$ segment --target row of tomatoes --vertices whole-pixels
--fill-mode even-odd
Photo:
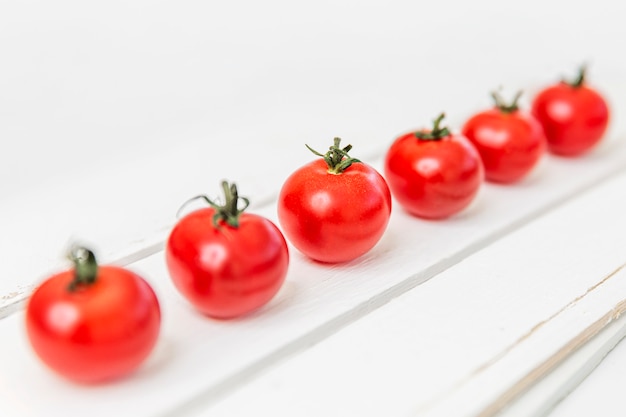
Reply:
[[[517,104],[519,93],[510,105],[494,93],[495,107],[470,117],[459,135],[442,126],[443,114],[436,119],[432,128],[408,133],[397,138],[389,148],[385,157],[384,178],[373,168],[349,155],[352,146],[341,147],[338,137],[325,154],[311,149],[320,158],[298,169],[284,183],[278,198],[278,218],[285,235],[296,248],[311,259],[324,263],[348,262],[368,252],[384,234],[391,212],[391,194],[408,213],[425,218],[445,218],[458,212],[470,204],[484,179],[502,183],[519,181],[533,168],[546,148],[557,154],[575,156],[591,149],[601,138],[608,124],[609,110],[602,96],[586,85],[582,68],[579,77],[571,83],[561,82],[542,91],[533,100],[531,113],[520,110]],[[148,356],[156,342],[160,327],[160,310],[157,298],[148,283],[132,272],[116,266],[98,266],[94,254],[86,248],[75,248],[70,255],[75,268],[50,277],[34,293],[28,303],[26,317],[27,333],[33,349],[48,366],[70,379],[82,382],[96,382],[115,378],[134,370]],[[278,227],[266,218],[245,212],[249,200],[239,196],[236,185],[222,182],[224,197],[221,204],[201,195],[210,207],[194,211],[180,219],[171,232],[165,250],[168,270],[175,286],[190,303],[202,313],[215,318],[230,318],[244,315],[266,304],[279,290],[287,274],[289,255],[286,241]]]

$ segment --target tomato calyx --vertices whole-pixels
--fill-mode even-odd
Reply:
[[[235,183],[229,184],[226,180],[221,183],[224,195],[224,204],[220,205],[219,203],[215,202],[205,195],[199,195],[190,199],[183,204],[179,210],[179,213],[190,202],[198,199],[202,199],[208,203],[215,211],[212,221],[215,228],[220,228],[220,222],[224,222],[235,228],[239,228],[239,217],[246,209],[250,203],[249,199],[239,196],[237,188]],[[239,208],[239,203],[240,199],[244,203],[243,207]]]
[[[72,248],[68,256],[70,260],[74,263],[74,277],[68,286],[68,291],[73,292],[77,290],[78,288],[91,285],[96,282],[98,271],[98,265],[94,253],[90,250],[83,247],[77,246]]]
[[[352,149],[352,145],[346,145],[343,149],[339,147],[341,139],[335,136],[333,145],[329,147],[329,150],[325,155],[311,148],[308,144],[304,145],[314,154],[323,158],[328,166],[328,172],[332,174],[339,175],[354,163],[360,163],[361,161],[348,155],[348,152]]]
[[[513,113],[519,109],[518,102],[524,91],[520,90],[516,94],[510,104],[507,104],[502,97],[496,90],[490,94],[494,101],[496,108],[503,113]]]
[[[440,125],[442,120],[446,117],[446,113],[441,113],[433,122],[433,127],[431,131],[425,130],[421,130],[413,133],[415,137],[421,140],[440,140],[450,135],[450,130],[447,126],[442,128]]]
[[[430,140],[437,141],[442,139],[450,135],[450,131],[448,127],[440,127],[441,122],[445,117],[445,113],[441,113],[433,122],[433,126],[432,130],[428,131],[427,130],[414,132],[414,134],[418,139],[423,140]]]
[[[586,70],[586,65],[582,64],[577,75],[577,76],[574,80],[570,81],[563,79],[562,82],[567,85],[575,89],[579,88],[583,86],[585,82]]]

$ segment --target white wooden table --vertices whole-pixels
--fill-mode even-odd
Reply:
[[[610,389],[624,383],[625,347],[621,343],[605,361],[616,365],[592,370],[626,334],[626,233],[626,60],[620,52],[626,32],[621,22],[626,6],[608,0],[586,3],[529,1],[512,5],[490,0],[417,3],[406,1],[319,2],[307,6],[279,0],[207,4],[203,2],[114,2],[98,7],[76,2],[33,2],[0,3],[0,232],[0,416],[218,416],[272,414],[278,416],[358,415],[480,416],[583,415],[619,415],[620,398]],[[510,187],[485,184],[471,208],[446,221],[419,221],[395,206],[387,233],[373,251],[348,265],[328,266],[311,263],[291,247],[290,271],[284,288],[268,306],[246,318],[220,322],[197,315],[174,290],[165,270],[162,248],[181,202],[198,193],[218,194],[221,178],[232,179],[253,202],[251,209],[276,221],[275,198],[285,176],[312,157],[303,143],[322,149],[335,135],[354,145],[353,155],[380,168],[382,154],[397,134],[425,125],[443,109],[454,130],[473,112],[489,106],[488,93],[502,84],[506,91],[526,90],[524,106],[537,89],[574,70],[583,61],[590,62],[590,80],[609,97],[614,117],[605,141],[591,153],[575,160],[546,156],[529,178]],[[128,379],[98,387],[75,386],[48,372],[32,354],[24,335],[23,303],[45,275],[64,267],[63,252],[73,240],[90,244],[104,261],[125,265],[141,273],[155,287],[163,309],[162,337],[148,362]],[[552,411],[591,371],[591,377]]]

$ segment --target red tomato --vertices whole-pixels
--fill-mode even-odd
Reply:
[[[393,195],[403,208],[413,215],[425,218],[436,219],[448,217],[460,211],[470,204],[476,195],[484,176],[483,167],[478,152],[463,135],[449,133],[448,129],[439,126],[445,114],[441,114],[434,122],[434,128],[405,134],[396,139],[388,150],[385,159],[385,175]]]
[[[569,83],[564,81],[549,87],[540,92],[535,98],[532,105],[532,112],[542,125],[548,142],[549,150],[556,154],[567,156],[575,156],[585,153],[597,144],[603,136],[608,125],[609,117],[609,110],[605,99],[596,91],[585,84],[585,68],[582,66],[578,78],[574,81]]]
[[[31,296],[26,309],[26,325],[28,337],[34,350],[44,363],[60,374],[77,382],[92,383],[114,379],[130,372],[139,366],[154,348],[160,329],[160,310],[157,298],[149,285],[139,276],[123,268],[112,266],[97,266],[93,252],[78,247],[73,254],[75,269],[59,273],[46,280]]]
[[[286,242],[281,232],[270,220],[257,215],[243,212],[248,204],[248,200],[238,196],[236,186],[222,182],[226,199],[224,206],[217,205],[206,197],[201,195],[212,207],[195,211],[182,218],[173,229],[168,239],[165,252],[167,265],[173,282],[182,295],[199,311],[211,317],[223,319],[244,315],[264,305],[273,298],[280,288],[286,276],[289,262],[289,256]],[[238,209],[239,198],[244,201],[245,207]]]
[[[339,148],[340,139],[335,137],[334,144],[325,155],[312,151],[323,158],[304,165],[289,176],[281,189],[278,200],[278,215],[279,221],[286,235],[293,245],[305,255],[319,262],[334,263],[350,261],[368,252],[381,238],[386,228],[391,213],[391,194],[385,181],[375,169],[351,157],[347,154],[351,147]]]
[[[529,173],[539,160],[545,149],[546,140],[541,125],[531,114],[519,110],[517,102],[522,92],[519,92],[511,105],[505,105],[497,93],[492,94],[495,101],[495,107],[477,114],[470,118],[465,124],[462,130],[463,135],[471,141],[480,154],[485,170],[486,179],[493,182],[510,183],[517,181]]]

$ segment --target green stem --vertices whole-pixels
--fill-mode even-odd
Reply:
[[[573,88],[579,88],[583,85],[585,81],[586,71],[586,66],[584,63],[579,69],[577,76],[573,81],[569,81],[563,78],[563,82]]]
[[[340,174],[353,164],[361,162],[359,159],[353,158],[347,153],[352,149],[352,145],[346,145],[343,149],[339,148],[341,139],[336,137],[333,145],[329,147],[329,150],[325,155],[313,149],[308,145],[304,144],[312,153],[323,158],[328,166],[328,172],[336,175]]]
[[[497,91],[492,92],[491,95],[494,100],[496,108],[500,110],[501,112],[506,113],[511,113],[516,111],[519,109],[518,102],[523,93],[522,89],[515,94],[513,101],[509,104],[506,103]]]
[[[179,215],[181,211],[189,202],[199,199],[202,199],[208,203],[216,212],[212,218],[214,227],[219,228],[220,224],[220,220],[235,228],[239,227],[239,217],[246,209],[250,204],[249,199],[239,196],[236,184],[230,184],[226,181],[222,181],[222,187],[224,195],[224,204],[221,205],[215,202],[205,195],[198,195],[186,201],[181,207],[178,212]],[[243,207],[239,208],[239,203],[240,199],[244,203]]]
[[[74,263],[74,277],[68,286],[68,290],[72,292],[81,286],[85,286],[93,284],[96,281],[98,272],[98,267],[95,255],[92,251],[83,247],[77,246],[72,248],[68,256],[70,260]]]
[[[423,140],[440,140],[450,135],[449,127],[440,127],[441,122],[445,117],[445,113],[441,113],[434,121],[432,130],[428,131],[422,131],[414,132],[414,134],[418,139]]]

